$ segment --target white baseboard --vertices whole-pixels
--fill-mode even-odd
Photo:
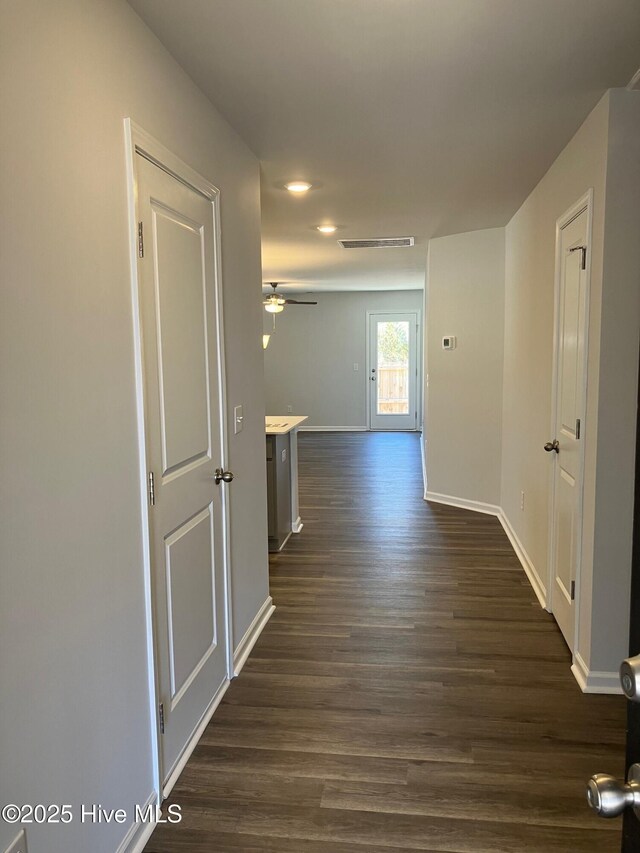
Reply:
[[[129,829],[123,840],[117,849],[116,853],[142,853],[157,824],[153,820],[147,823],[134,822]],[[143,806],[143,810],[146,811],[148,807],[159,803],[159,798],[157,792],[153,791]]]
[[[579,686],[584,693],[610,694],[622,694],[622,690],[618,672],[596,671],[590,671],[579,652],[576,652],[571,670]]]
[[[508,519],[502,510],[499,511],[498,517],[505,532],[525,572],[542,608],[547,609],[547,590],[538,572]]]
[[[469,500],[465,499],[433,492],[425,491],[424,500],[431,501],[459,508],[496,516],[500,514],[501,510],[498,506],[478,501]]]
[[[269,540],[269,553],[278,553],[283,550],[289,540],[294,532],[300,532],[294,530],[292,524],[292,530],[288,532],[284,539],[277,548],[271,548],[271,540]]]
[[[225,678],[213,698],[211,702],[193,733],[186,747],[163,788],[163,799],[167,798],[194,750],[210,720],[223,697],[230,684],[230,679]]]
[[[420,437],[422,470],[423,478],[424,491],[423,496],[426,501],[428,492],[427,487],[427,478],[426,461],[425,438],[424,432],[422,432]]]
[[[368,431],[368,426],[323,426],[303,425],[298,427],[298,431],[319,432],[357,432]]]
[[[227,677],[220,686],[206,712],[191,737],[189,742],[180,759],[163,788],[163,799],[167,798],[194,750],[210,720],[229,686],[230,681]],[[234,675],[238,675],[264,627],[275,609],[270,595],[260,609],[239,644],[234,654]],[[155,823],[149,824],[133,824],[122,843],[118,849],[117,853],[141,853],[150,836],[155,828]],[[158,801],[157,793],[153,792],[146,805]]]
[[[234,676],[238,676],[256,642],[275,609],[271,596],[269,596],[259,610],[234,652],[233,660],[234,664]]]
[[[495,516],[500,522],[542,607],[546,609],[546,588],[535,567],[501,507],[480,501],[474,501],[437,493],[425,491],[425,500]]]
[[[497,506],[427,491],[425,479],[425,500],[496,516],[500,522],[514,550],[534,592],[542,608],[546,609],[547,605],[546,587],[539,574],[503,510]],[[622,690],[620,685],[618,672],[600,671],[590,671],[580,654],[575,652],[571,671],[582,691],[586,693],[603,694],[621,694]],[[423,452],[423,474],[424,472],[424,449]]]

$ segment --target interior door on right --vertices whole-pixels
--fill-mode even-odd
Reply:
[[[586,262],[587,242],[587,210],[585,209],[566,225],[561,232],[557,335],[555,448],[554,452],[552,545],[553,577],[552,608],[555,617],[569,647],[573,650],[575,617],[574,612],[575,588],[580,556],[582,463],[580,448],[581,435],[584,428],[585,344],[587,280]]]
[[[630,634],[630,657],[640,655],[640,386],[638,392],[638,403],[636,418],[635,496],[634,507],[632,573],[631,580]],[[629,701],[627,712],[627,734],[625,779],[631,766],[636,763],[640,763],[640,702]],[[624,816],[622,853],[632,853],[640,849],[640,821],[632,809],[626,809]]]
[[[418,316],[414,311],[408,313],[369,314],[369,383],[370,426],[371,430],[415,430],[417,426],[417,330]]]

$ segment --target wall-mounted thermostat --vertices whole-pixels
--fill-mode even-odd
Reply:
[[[456,345],[456,336],[447,335],[442,338],[442,348],[445,350],[451,350],[455,349]]]

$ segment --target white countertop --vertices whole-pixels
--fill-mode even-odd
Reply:
[[[308,419],[308,416],[280,416],[274,415],[265,417],[266,435],[283,435],[288,433],[299,426]]]

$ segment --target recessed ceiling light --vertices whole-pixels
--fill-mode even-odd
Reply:
[[[285,188],[289,191],[295,193],[303,193],[309,190],[312,186],[310,183],[302,181],[293,181],[285,184]]]
[[[333,225],[321,225],[317,226],[317,230],[323,233],[328,234],[333,233],[337,230],[337,226]]]

